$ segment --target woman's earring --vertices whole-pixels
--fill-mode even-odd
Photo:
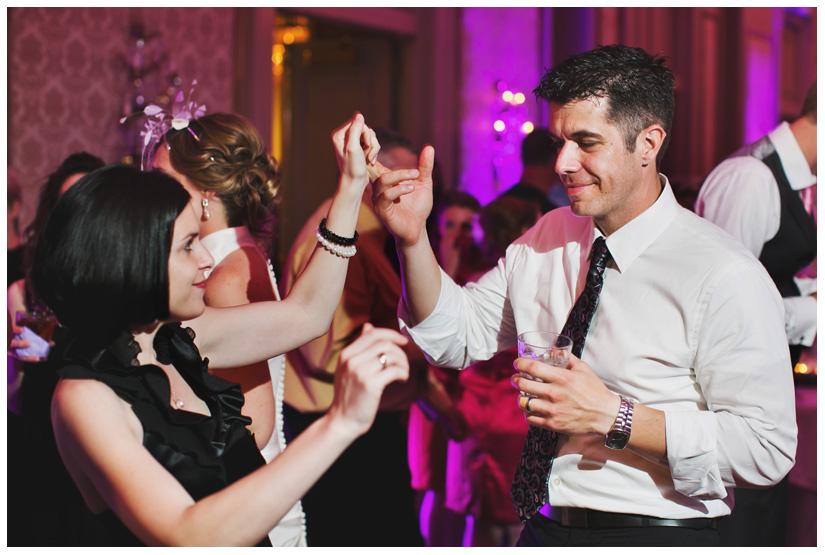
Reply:
[[[208,205],[209,203],[207,198],[203,198],[202,201],[203,211],[203,215],[202,219],[205,221],[209,219],[211,215],[210,214],[208,210]]]

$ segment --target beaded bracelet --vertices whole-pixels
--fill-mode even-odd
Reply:
[[[344,246],[333,243],[329,241],[322,235],[320,227],[315,232],[315,234],[318,241],[326,250],[334,254],[343,258],[349,258],[355,255],[357,251],[355,245]]]
[[[352,238],[340,236],[329,230],[326,226],[326,218],[323,218],[320,223],[318,229],[321,235],[328,241],[334,244],[347,247],[355,244],[359,236],[356,230]]]

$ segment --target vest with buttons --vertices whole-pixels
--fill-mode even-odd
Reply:
[[[760,160],[771,170],[777,184],[780,198],[780,224],[776,235],[764,244],[759,259],[768,272],[782,297],[799,296],[800,292],[793,278],[801,270],[809,265],[816,256],[816,226],[814,218],[806,210],[798,192],[793,190],[784,171],[781,161],[773,143],[766,136],[732,154],[731,158],[741,156],[751,156]],[[798,362],[802,349],[801,345],[790,345],[792,368]]]
[[[747,145],[735,153],[730,157],[751,156],[763,162],[771,171],[776,181],[780,198],[780,224],[776,235],[763,246],[759,259],[762,263],[775,283],[782,297],[798,296],[800,292],[793,278],[801,270],[810,264],[816,256],[816,226],[813,217],[806,211],[799,193],[791,188],[773,143],[765,136],[754,143]]]

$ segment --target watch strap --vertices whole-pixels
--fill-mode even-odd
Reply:
[[[620,395],[621,402],[615,421],[608,434],[613,431],[619,431],[629,435],[631,431],[632,419],[634,407],[634,403],[628,398],[622,395]]]

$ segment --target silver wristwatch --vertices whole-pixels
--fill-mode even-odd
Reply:
[[[627,445],[630,437],[632,418],[634,407],[633,402],[624,396],[620,396],[621,401],[618,413],[615,421],[610,431],[606,434],[604,443],[607,448],[619,450],[624,449]]]

